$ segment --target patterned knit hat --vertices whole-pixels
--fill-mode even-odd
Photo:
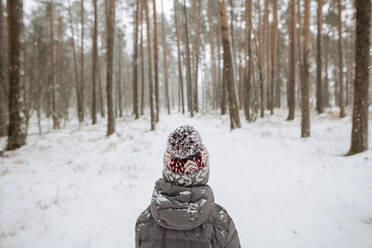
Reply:
[[[194,186],[205,185],[208,181],[209,176],[208,153],[205,147],[201,142],[201,137],[194,127],[186,125],[178,128],[171,133],[168,138],[167,148],[164,157],[163,177],[165,181],[181,186]]]

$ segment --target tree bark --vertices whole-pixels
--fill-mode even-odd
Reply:
[[[141,13],[140,17],[141,21],[141,28],[140,47],[141,65],[141,115],[144,115],[144,105],[145,101],[144,96],[145,89],[144,86],[145,82],[144,65],[144,58],[143,39],[143,3],[142,1],[141,8]]]
[[[341,118],[345,117],[344,100],[343,78],[343,59],[342,40],[342,5],[341,0],[338,0],[338,49],[339,69],[339,98],[340,114],[340,118]]]
[[[7,135],[7,117],[6,98],[6,85],[4,71],[5,67],[2,65],[5,65],[5,60],[4,55],[6,51],[5,52],[4,36],[5,32],[4,27],[3,4],[2,0],[0,0],[0,137],[3,137]]]
[[[185,37],[186,57],[186,70],[187,90],[187,96],[188,106],[188,110],[190,113],[191,117],[193,117],[194,113],[193,105],[193,101],[191,76],[191,72],[190,53],[189,43],[188,28],[188,24],[187,13],[186,4],[185,0],[184,1],[184,8],[185,28]]]
[[[123,44],[124,35],[121,29],[118,29],[118,36],[117,34],[118,40],[118,54],[117,52],[118,58],[118,65],[117,63],[118,68],[117,73],[118,71],[118,75],[116,79],[116,83],[117,101],[117,105],[119,112],[119,117],[122,117],[123,115],[123,110],[122,91],[122,75],[123,47],[122,42]]]
[[[138,32],[139,12],[139,0],[136,0],[135,19],[135,28],[134,35],[133,62],[133,114],[135,115],[135,119],[139,119],[138,102]]]
[[[350,150],[348,154],[350,155],[362,152],[368,149],[368,99],[369,77],[369,72],[370,36],[371,10],[371,0],[355,0],[356,12],[356,28],[355,51],[355,70],[354,93],[354,98],[352,122],[351,145]]]
[[[310,0],[304,0],[305,4],[304,22],[303,37],[304,35],[303,68],[303,79],[301,85],[301,114],[302,112],[301,121],[301,137],[310,137],[310,124],[309,101],[309,66],[310,44]]]
[[[163,0],[161,1],[162,15],[162,40],[163,54],[164,80],[164,93],[168,115],[170,115],[170,103],[169,98],[168,79],[168,73],[167,54],[167,46],[166,41],[165,26],[165,22],[163,6]]]
[[[7,0],[8,36],[8,56],[9,62],[8,70],[9,76],[9,114],[8,141],[6,150],[14,150],[19,148],[25,144],[26,138],[25,121],[21,112],[22,112],[23,105],[21,79],[21,59],[22,35],[22,24],[23,22],[21,18],[23,15],[23,0]]]
[[[85,111],[84,108],[84,90],[85,86],[84,77],[84,0],[81,0],[81,45],[80,64],[80,90],[81,108],[79,113],[81,121],[82,123],[84,120]]]
[[[145,1],[146,24],[147,30],[147,39],[148,45],[147,49],[148,53],[148,65],[149,85],[149,91],[150,111],[150,116],[151,130],[155,130],[155,125],[156,121],[154,113],[153,98],[153,86],[152,67],[152,57],[151,44],[150,27],[149,12],[148,3],[149,2]]]
[[[52,99],[52,111],[53,125],[53,129],[58,129],[59,127],[59,123],[56,111],[56,82],[55,82],[56,77],[55,62],[55,52],[54,31],[54,6],[53,0],[52,0],[47,4],[49,4],[49,8],[50,34],[50,69],[50,79],[49,90],[51,91]]]
[[[69,11],[70,23],[71,35],[72,33],[71,42],[73,54],[74,68],[75,82],[76,94],[77,104],[77,108],[78,118],[80,123],[83,122],[83,108],[81,96],[80,90],[81,92],[79,73],[78,71],[77,56],[75,41],[75,33],[73,25],[72,12],[72,7],[70,3]]]
[[[294,113],[295,109],[295,72],[296,74],[295,68],[296,64],[295,63],[296,54],[295,53],[295,43],[296,21],[296,15],[295,0],[291,0],[290,2],[291,20],[290,25],[290,29],[289,56],[289,61],[290,59],[289,68],[289,84],[288,101],[289,112],[287,120],[289,121],[294,119],[295,115]]]
[[[93,0],[94,21],[92,45],[93,49],[92,54],[92,124],[96,124],[97,122],[96,98],[96,92],[97,66],[97,59],[98,55],[97,46],[97,27],[98,23],[97,4],[97,0]]]
[[[200,24],[201,0],[194,0],[194,31],[195,33],[193,37],[192,46],[192,78],[193,86],[192,84],[193,94],[193,103],[194,111],[197,112],[199,111],[198,106],[198,78],[199,56],[199,50],[200,46],[199,42],[200,38],[199,36]]]
[[[159,122],[159,113],[160,109],[159,100],[160,102],[159,95],[159,76],[158,57],[158,38],[157,23],[156,6],[156,2],[157,1],[153,0],[153,15],[154,31],[153,35],[154,43],[154,62],[155,90],[155,98],[156,116],[155,118],[156,122]]]
[[[107,75],[106,73],[107,81],[107,86],[106,84],[107,92],[107,101],[108,117],[107,132],[107,136],[109,136],[115,132],[115,122],[113,104],[113,56],[114,44],[115,22],[115,9],[116,0],[108,0],[107,5],[106,15],[107,45]]]
[[[185,111],[184,104],[184,98],[183,81],[181,55],[180,41],[180,37],[178,23],[178,18],[175,18],[176,33],[177,39],[177,46],[178,64],[178,77],[179,89],[181,97],[182,109],[182,113],[186,112]],[[178,16],[178,1],[176,4],[176,0],[174,0],[174,6],[175,16]]]
[[[229,32],[227,16],[226,9],[226,4],[224,0],[220,0],[219,3],[220,16],[221,32],[223,47],[223,52],[224,66],[223,70],[224,76],[224,80],[228,90],[229,109],[230,115],[230,125],[231,129],[240,128],[240,122],[238,106],[236,97],[235,92],[234,82],[233,65],[231,50],[230,34]]]
[[[270,111],[272,116],[274,113],[274,86],[278,83],[277,76],[277,47],[278,40],[277,35],[278,29],[277,25],[278,21],[277,14],[278,4],[278,0],[274,0],[273,5],[273,25],[272,29],[271,46],[272,50],[271,51],[271,72],[270,103]]]
[[[245,94],[244,101],[244,109],[245,117],[247,121],[251,121],[252,120],[251,115],[251,93],[252,89],[251,85],[252,63],[252,55],[251,42],[252,24],[251,20],[252,16],[252,1],[250,0],[246,0],[245,3],[246,4],[245,9],[246,7],[245,14],[245,22],[246,34],[247,36],[245,40],[246,40],[245,50],[246,58],[248,57],[248,59],[246,59],[246,66],[244,75],[244,90]]]
[[[318,5],[317,12],[317,44],[316,65],[316,71],[317,69],[316,76],[316,109],[319,113],[323,113],[324,109],[323,104],[323,97],[322,70],[322,20],[323,16],[322,15],[323,4],[323,0],[317,0]]]
[[[325,107],[329,107],[329,95],[330,95],[329,91],[329,87],[328,68],[328,50],[329,42],[328,33],[327,35],[324,42],[325,47],[324,52],[324,59],[325,69],[324,82],[323,99],[322,104],[323,102],[323,108]]]

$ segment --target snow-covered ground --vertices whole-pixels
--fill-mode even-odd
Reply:
[[[243,122],[243,129],[230,131],[227,117],[221,118],[218,114],[199,115],[192,119],[180,114],[162,115],[156,131],[150,132],[148,116],[134,122],[133,117],[125,117],[117,120],[117,132],[109,138],[105,138],[106,128],[104,119],[97,125],[78,128],[70,123],[67,127],[41,136],[34,134],[28,137],[27,145],[17,151],[5,153],[5,157],[0,157],[0,248],[28,247],[43,248],[134,247],[134,224],[139,213],[149,204],[155,180],[161,176],[162,158],[168,133],[178,126],[187,123],[195,126],[199,131],[210,154],[211,177],[210,182],[217,202],[226,208],[235,221],[243,247],[258,248],[276,247],[295,248],[372,248],[372,150],[352,157],[343,157],[349,148],[351,124],[350,118],[338,119],[329,114],[320,116],[312,115],[312,137],[307,139],[300,139],[299,117],[295,122],[285,122],[286,113],[283,109],[279,114],[253,123]]]

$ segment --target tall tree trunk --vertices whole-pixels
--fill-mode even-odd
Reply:
[[[226,4],[224,0],[220,0],[219,3],[221,29],[223,48],[223,52],[224,66],[223,70],[224,76],[224,81],[226,81],[226,85],[228,90],[229,110],[230,114],[230,125],[231,129],[240,128],[240,122],[238,106],[236,97],[235,92],[234,82],[233,65],[231,50],[230,34],[229,32],[227,16],[226,8]]]
[[[56,111],[56,84],[55,80],[56,76],[55,69],[55,56],[54,58],[55,52],[55,48],[54,43],[55,45],[54,38],[54,5],[53,0],[49,1],[49,7],[50,27],[50,59],[51,71],[50,80],[51,80],[50,84],[50,88],[52,96],[52,111],[53,125],[53,129],[58,129],[59,127],[59,123]]]
[[[323,113],[323,97],[322,70],[322,19],[323,0],[317,0],[318,5],[317,12],[317,44],[316,65],[317,70],[316,77],[316,109],[319,113]]]
[[[106,15],[107,45],[107,75],[106,73],[107,81],[107,101],[108,117],[107,132],[107,136],[109,136],[115,132],[115,124],[113,100],[113,61],[114,57],[113,55],[114,45],[115,23],[115,9],[116,0],[108,0],[107,5]]]
[[[159,113],[160,109],[159,100],[160,102],[159,95],[159,77],[158,58],[158,40],[157,23],[156,6],[156,2],[157,1],[153,0],[153,15],[154,31],[153,35],[154,43],[154,66],[155,86],[155,96],[156,118],[156,122],[159,122]]]
[[[290,26],[290,30],[289,57],[290,61],[289,66],[289,90],[288,94],[289,94],[288,98],[289,102],[288,101],[289,112],[287,120],[289,121],[294,119],[295,115],[294,113],[295,109],[295,76],[296,62],[295,57],[296,59],[295,48],[295,43],[296,21],[296,14],[295,1],[297,0],[291,0],[290,2],[291,20]]]
[[[97,6],[97,0],[93,0],[94,17],[93,38],[92,43],[93,41],[92,47],[93,45],[92,68],[92,124],[96,124],[97,120],[96,99],[96,89],[97,69],[97,59],[98,55],[97,44],[97,27],[98,23]]]
[[[81,112],[79,112],[80,117],[79,118],[80,121],[80,118],[82,123],[84,120],[85,111],[84,108],[84,90],[85,86],[84,75],[84,0],[81,0],[81,45],[80,64],[80,91],[81,97],[80,95],[81,103]]]
[[[139,0],[136,0],[135,21],[134,41],[133,56],[133,114],[135,115],[135,119],[139,119],[138,102],[138,32],[139,12]]]
[[[342,40],[342,5],[341,0],[338,0],[338,48],[339,68],[339,98],[340,114],[340,118],[341,118],[345,117],[344,102],[344,98],[343,79],[343,59]]]
[[[123,115],[123,110],[122,91],[122,75],[123,47],[122,45],[123,41],[124,35],[120,29],[117,30],[121,32],[116,32],[118,33],[117,38],[118,36],[118,71],[118,75],[116,79],[117,85],[116,83],[117,100],[117,104],[119,112],[119,117],[122,117]]]
[[[187,13],[186,4],[185,0],[184,1],[184,8],[185,28],[185,37],[186,57],[186,68],[187,92],[188,110],[190,113],[191,117],[193,117],[194,113],[192,95],[192,91],[191,72],[190,53],[189,43],[188,28],[188,24]]]
[[[354,98],[352,124],[351,145],[348,155],[350,155],[362,152],[368,149],[368,99],[369,77],[369,69],[370,43],[370,34],[371,12],[371,0],[355,0],[356,12],[356,28],[355,51],[355,70],[354,93]]]
[[[272,46],[271,59],[271,78],[270,99],[270,111],[272,116],[274,113],[274,86],[278,83],[277,76],[277,63],[276,65],[277,59],[277,45],[278,41],[277,34],[278,29],[277,25],[278,21],[277,14],[278,4],[278,0],[274,0],[273,5],[273,22],[272,33],[271,42]]]
[[[57,77],[58,75],[58,80],[57,80],[59,85],[64,85],[65,62],[64,49],[64,42],[63,38],[65,34],[64,25],[64,17],[61,15],[59,15],[58,20],[58,45],[57,52],[58,70],[58,74],[56,70]],[[59,119],[64,118],[64,120],[68,120],[67,119],[69,108],[69,106],[70,94],[68,94],[64,97],[68,99],[63,99],[64,101],[62,105],[62,107],[59,116],[57,112],[57,115]],[[72,89],[68,86],[68,92],[70,93]]]
[[[83,122],[83,108],[81,96],[80,90],[81,91],[79,74],[78,71],[77,55],[75,41],[75,33],[73,24],[72,9],[71,3],[69,9],[70,24],[71,34],[72,34],[71,41],[72,48],[73,54],[74,68],[75,82],[76,94],[77,104],[77,108],[78,118],[80,123]]]
[[[264,54],[262,54],[264,57],[265,66],[265,70],[266,94],[266,103],[267,109],[271,109],[271,105],[270,90],[271,89],[270,84],[270,50],[269,23],[269,0],[265,0],[264,7],[264,14],[263,35],[264,39],[263,37]]]
[[[3,137],[7,135],[7,118],[6,97],[6,85],[4,71],[5,67],[2,65],[5,65],[5,60],[4,56],[5,52],[4,46],[5,48],[4,39],[4,25],[3,8],[3,4],[2,0],[0,0],[0,137]]]
[[[23,13],[23,0],[7,0],[8,36],[8,46],[9,64],[8,68],[9,78],[9,114],[8,141],[6,150],[13,150],[19,148],[25,144],[26,137],[25,122],[22,112],[23,105],[21,79],[21,55],[23,23],[22,19]]]
[[[251,121],[251,110],[250,112],[251,104],[251,89],[252,89],[251,85],[252,63],[252,55],[251,42],[252,24],[251,20],[252,16],[252,1],[250,0],[246,0],[245,3],[246,4],[245,9],[246,7],[245,14],[245,25],[247,38],[244,40],[246,40],[245,51],[245,55],[246,59],[248,56],[248,61],[245,62],[246,66],[244,75],[244,90],[245,94],[244,101],[244,111],[246,120]]]
[[[324,54],[324,59],[325,69],[324,82],[323,99],[322,103],[323,107],[329,107],[329,95],[330,95],[329,91],[329,87],[328,68],[328,52],[329,40],[328,35],[327,33],[324,44],[325,45]]]
[[[199,55],[199,51],[200,43],[199,45],[200,36],[199,38],[200,23],[201,1],[202,0],[194,0],[194,17],[195,15],[194,22],[194,34],[192,44],[192,79],[193,85],[192,83],[193,95],[193,105],[195,112],[199,112],[198,105],[198,77]]]
[[[301,137],[310,137],[310,124],[309,101],[309,66],[310,44],[310,0],[304,0],[305,2],[304,26],[303,32],[304,40],[303,63],[303,79],[301,85],[301,114],[302,112],[301,121]]]
[[[184,99],[183,80],[182,69],[181,54],[180,41],[180,37],[178,23],[178,18],[175,18],[176,33],[177,39],[177,45],[178,63],[178,75],[179,89],[181,97],[182,109],[182,113],[186,112],[185,111],[184,104]],[[174,0],[174,6],[175,16],[178,16],[178,1]]]
[[[165,26],[165,22],[163,6],[163,0],[161,1],[162,15],[162,43],[163,51],[164,77],[164,82],[165,98],[168,114],[169,116],[170,112],[170,103],[169,98],[168,79],[168,73],[167,54],[167,46],[166,41]]]
[[[155,124],[156,122],[154,113],[153,98],[153,87],[152,68],[152,59],[151,42],[150,29],[149,10],[148,3],[149,2],[145,1],[146,24],[147,30],[147,39],[148,45],[147,49],[148,53],[148,65],[149,85],[149,91],[150,111],[150,115],[151,121],[150,119],[151,126],[151,130],[155,130]]]
[[[141,65],[141,115],[144,115],[144,105],[145,101],[144,96],[145,89],[144,85],[145,83],[144,64],[144,58],[143,39],[143,2],[142,0],[141,9],[141,13],[140,17],[141,21],[141,28],[140,47]]]
[[[215,38],[213,30],[214,26],[213,19],[212,7],[213,3],[211,0],[208,5],[208,11],[207,9],[208,15],[208,33],[211,52],[211,72],[212,86],[213,92],[214,108],[217,108],[218,104],[218,81],[216,64],[215,43]]]
[[[104,105],[102,85],[101,68],[101,58],[99,54],[97,52],[97,65],[98,81],[98,85],[99,97],[100,107],[101,117],[105,118],[105,112]]]

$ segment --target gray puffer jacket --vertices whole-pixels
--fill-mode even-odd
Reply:
[[[151,204],[138,218],[135,229],[136,239],[136,248],[240,248],[240,244],[237,231],[231,218],[224,208],[215,203],[212,189],[207,185],[203,186],[189,187],[176,186],[167,182],[160,178],[156,183]]]

